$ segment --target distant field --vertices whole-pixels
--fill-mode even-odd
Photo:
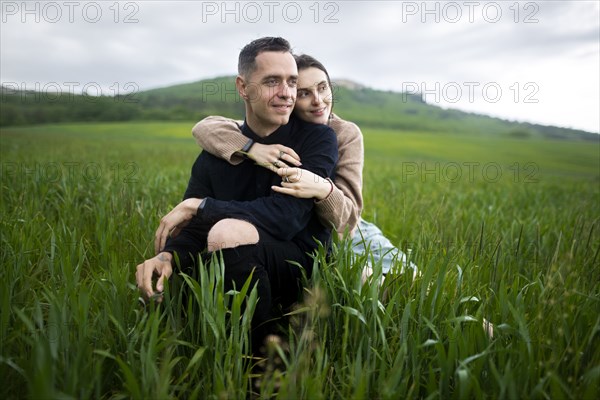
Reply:
[[[352,259],[344,242],[336,243],[333,261],[318,255],[318,267],[311,281],[311,289],[291,333],[286,375],[267,380],[260,393],[267,399],[278,389],[280,398],[456,398],[546,398],[600,399],[600,141],[574,141],[375,130],[365,128],[364,218],[373,222],[420,267],[421,276],[387,276],[381,289],[377,284],[360,286],[360,272],[368,257]],[[190,168],[199,150],[190,133],[193,123],[77,123],[1,129],[0,134],[1,183],[0,362],[1,398],[245,398],[251,361],[244,357],[247,324],[239,295],[222,295],[217,265],[199,277],[199,287],[176,277],[167,303],[143,312],[134,283],[134,266],[152,254],[152,238],[160,217],[180,201],[188,180]],[[177,292],[188,285],[193,294],[183,306]],[[484,317],[495,325],[492,339],[481,328]]]

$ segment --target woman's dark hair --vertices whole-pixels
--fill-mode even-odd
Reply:
[[[318,69],[324,72],[327,78],[328,83],[331,88],[331,81],[328,73],[326,69],[323,64],[313,57],[306,54],[300,55],[294,55],[297,66],[298,71],[299,71],[313,67]]]
[[[323,64],[313,57],[309,55],[305,54],[295,55],[294,56],[297,66],[299,72],[306,69],[313,67],[318,69],[325,73],[329,87],[333,97],[333,89],[328,71],[326,69]],[[334,102],[332,97],[332,110]]]

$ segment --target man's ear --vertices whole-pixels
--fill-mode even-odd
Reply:
[[[247,86],[245,81],[243,77],[239,75],[236,78],[236,87],[239,94],[241,98],[245,99],[243,100],[248,100],[249,96],[246,92]]]

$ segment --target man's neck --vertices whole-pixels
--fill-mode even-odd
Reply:
[[[270,125],[266,125],[262,123],[251,115],[247,113],[246,120],[246,124],[257,136],[262,137],[267,137],[274,133],[274,132],[282,126],[280,125],[276,125],[272,124]]]

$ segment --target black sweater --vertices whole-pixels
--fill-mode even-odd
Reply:
[[[277,193],[271,190],[271,186],[281,184],[281,178],[273,172],[248,159],[237,165],[233,165],[204,151],[199,156],[193,166],[191,176],[184,198],[207,198],[204,207],[196,217],[206,222],[213,223],[225,218],[235,218],[245,220],[283,241],[293,241],[307,251],[317,248],[316,239],[325,244],[329,242],[331,230],[322,225],[313,211],[314,199],[303,199]],[[264,144],[281,144],[291,148],[301,157],[302,167],[322,177],[332,177],[338,155],[337,142],[334,131],[326,125],[308,123],[292,116],[288,124],[279,128],[269,136],[263,138],[256,135],[245,123],[242,127],[242,133],[256,142]]]

